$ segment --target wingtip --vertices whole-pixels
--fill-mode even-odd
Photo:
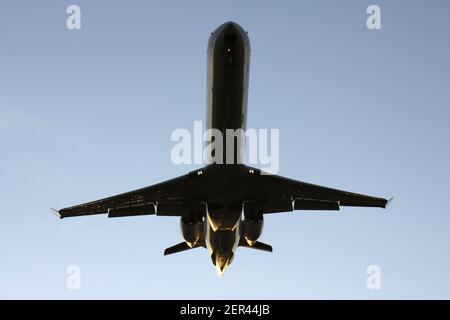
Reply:
[[[387,208],[394,199],[394,197],[391,197],[387,202],[384,208]]]
[[[55,209],[51,207],[49,208],[51,212],[55,214],[59,219],[62,219],[62,217],[58,210]]]

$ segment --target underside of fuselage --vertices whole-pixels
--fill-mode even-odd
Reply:
[[[221,166],[233,165],[243,162],[242,150],[234,140],[231,144],[234,149],[232,164],[227,164],[227,149],[230,145],[226,140],[226,129],[234,130],[241,129],[245,130],[246,124],[247,98],[250,45],[247,33],[237,24],[233,22],[227,22],[219,27],[212,33],[208,43],[208,82],[207,87],[211,94],[207,107],[207,129],[217,129],[222,132],[223,140],[223,153],[222,164],[211,162],[210,164],[218,166],[217,170],[221,170]],[[206,245],[219,274],[223,274],[226,268],[232,261],[241,236],[240,228],[243,211],[243,198],[241,194],[226,191],[234,189],[232,176],[228,176],[228,186],[224,185],[217,190],[206,207]]]

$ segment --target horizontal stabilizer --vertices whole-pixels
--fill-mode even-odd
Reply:
[[[262,242],[256,241],[251,247],[245,240],[240,242],[239,246],[246,247],[246,248],[255,249],[268,252],[272,252],[272,246],[264,243]]]
[[[165,256],[177,253],[188,250],[200,247],[197,245],[191,248],[186,242],[182,242],[180,243],[175,245],[166,249],[165,248],[164,254]]]

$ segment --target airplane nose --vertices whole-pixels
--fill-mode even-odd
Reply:
[[[227,21],[229,22],[225,22],[221,27],[218,27],[222,29],[222,30],[230,32],[235,31],[235,32],[238,31],[239,25],[232,21]]]
[[[228,22],[223,30],[225,41],[233,42],[242,39],[244,39],[246,35],[245,31],[243,30],[241,26],[233,22]]]
[[[209,42],[209,46],[214,47],[217,43],[231,47],[238,46],[236,45],[243,44],[249,47],[249,40],[246,31],[238,24],[232,21],[228,21],[218,27],[212,34]]]
[[[226,38],[235,38],[244,37],[244,33],[246,36],[246,33],[242,27],[238,24],[232,21],[228,21],[218,27],[214,33],[218,35],[219,36],[223,34]]]
[[[238,25],[235,23],[231,21],[227,22],[226,22],[224,26],[224,30],[228,31],[229,32],[237,32],[238,30]]]

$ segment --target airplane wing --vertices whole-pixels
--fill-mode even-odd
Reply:
[[[210,193],[209,187],[212,183],[221,184],[224,178],[214,165],[187,174],[155,185],[110,197],[54,211],[61,218],[108,213],[108,217],[118,217],[155,214],[163,216],[182,216],[187,215],[193,211],[204,214],[206,202]],[[286,212],[296,210],[339,210],[340,206],[378,207],[385,208],[390,200],[320,186],[275,175],[261,174],[261,170],[241,165],[235,184],[226,186],[240,191],[247,206],[255,206],[264,213]]]
[[[339,210],[339,206],[379,207],[384,209],[392,199],[388,200],[381,198],[320,186],[275,175],[263,174],[258,169],[248,168],[253,174],[247,180],[246,187],[260,205],[264,213],[286,212],[296,210]]]
[[[61,218],[108,213],[109,217],[117,217],[141,215],[156,214],[156,204],[161,202],[161,215],[182,216],[185,212],[183,201],[186,197],[192,198],[191,190],[201,190],[201,186],[197,185],[201,182],[195,171],[188,174],[151,186],[98,200],[57,210],[51,209]],[[158,215],[160,209],[158,205]]]

